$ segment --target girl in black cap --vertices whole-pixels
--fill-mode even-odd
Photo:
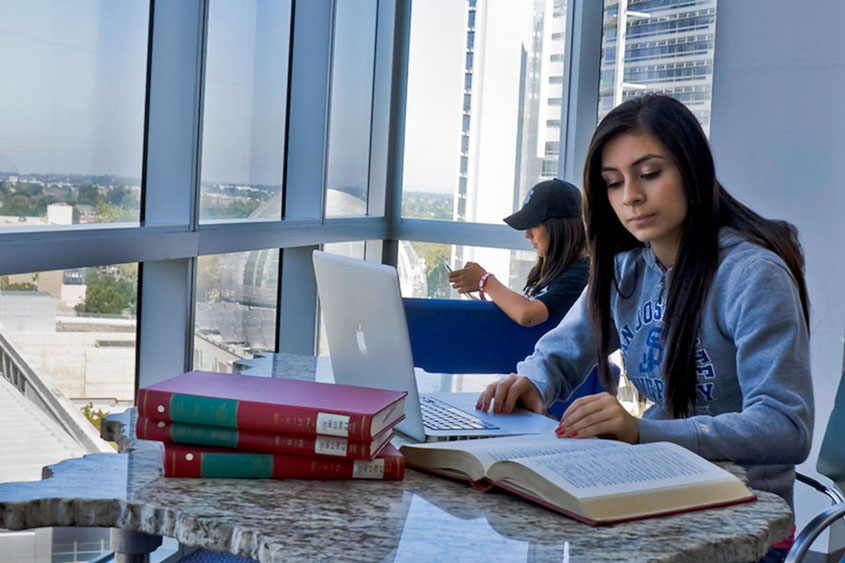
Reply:
[[[581,215],[581,194],[575,186],[557,178],[536,184],[527,194],[521,209],[503,220],[510,226],[525,233],[538,255],[537,261],[530,271],[522,294],[511,290],[477,263],[467,262],[464,268],[450,272],[449,279],[451,285],[461,293],[478,291],[482,296],[486,295],[511,318],[522,326],[534,326],[549,319],[562,317],[579,296],[587,282],[589,265],[586,255],[586,237]]]

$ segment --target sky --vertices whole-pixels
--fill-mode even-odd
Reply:
[[[140,158],[142,143],[148,2],[111,2],[104,0],[4,0],[0,6],[0,170],[23,172],[99,174],[103,173],[140,178]]]
[[[33,173],[106,174],[140,179],[143,138],[149,3],[144,0],[117,2],[109,0],[2,0],[0,12],[0,171]],[[203,130],[202,167],[203,181],[280,185],[285,123],[285,102],[288,36],[275,30],[290,28],[290,0],[211,0],[210,5]],[[404,176],[407,190],[453,192],[457,177],[465,37],[465,2],[461,0],[426,0],[413,3],[406,125]],[[338,5],[332,77],[332,113],[330,119],[328,185],[341,187],[366,183],[374,43],[356,39],[375,29],[375,0],[341,0]]]
[[[465,15],[465,2],[452,0],[428,0],[412,2],[412,9],[406,113],[403,186],[406,191],[420,191],[453,193],[457,184],[460,147],[461,111],[463,100],[464,66],[466,32]]]

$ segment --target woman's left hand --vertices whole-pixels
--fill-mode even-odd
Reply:
[[[467,262],[463,268],[449,273],[449,281],[453,287],[460,293],[467,293],[478,290],[479,279],[487,272],[479,264],[472,262]]]
[[[577,399],[568,407],[561,418],[560,424],[556,431],[558,437],[584,438],[593,437],[610,437],[633,444],[639,443],[639,428],[635,418],[629,414],[615,397],[606,392],[602,392]]]

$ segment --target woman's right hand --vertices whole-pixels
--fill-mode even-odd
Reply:
[[[486,272],[483,267],[474,262],[467,262],[463,268],[451,272],[448,277],[451,285],[455,289],[460,293],[467,293],[474,292],[479,290],[479,280]]]
[[[486,412],[489,408],[492,399],[495,413],[511,413],[518,402],[521,406],[538,414],[545,414],[546,408],[540,393],[534,385],[526,376],[511,375],[491,384],[482,392],[475,407]]]

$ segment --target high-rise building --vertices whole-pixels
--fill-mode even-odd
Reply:
[[[528,189],[538,182],[558,175],[565,53],[566,3],[562,0],[527,0],[520,2],[494,2],[487,0],[467,0],[463,101],[460,128],[458,179],[454,199],[454,220],[497,224],[520,206]],[[707,132],[709,128],[715,33],[716,0],[604,0],[604,14],[598,120],[624,99],[651,91],[670,95],[688,105]],[[482,248],[456,247],[452,256],[456,264],[474,260],[500,276],[507,274],[510,287],[520,288],[535,257],[534,252],[516,251],[510,253]],[[617,53],[617,45],[625,46]]]
[[[464,83],[460,133],[460,159],[454,205],[454,220],[499,224],[503,218],[519,208],[528,189],[537,182],[557,175],[560,131],[560,113],[562,100],[565,3],[561,0],[527,0],[520,2],[491,2],[487,0],[467,0]],[[456,247],[454,254],[454,262],[476,261],[502,276],[507,274],[510,286],[521,286],[534,257],[532,252],[504,252],[496,250]]]
[[[605,0],[599,102],[599,119],[626,98],[652,92],[669,95],[684,103],[697,117],[705,131],[709,133],[717,0]],[[622,73],[615,72],[621,63],[624,69]],[[625,20],[626,26],[618,25],[621,18]]]

